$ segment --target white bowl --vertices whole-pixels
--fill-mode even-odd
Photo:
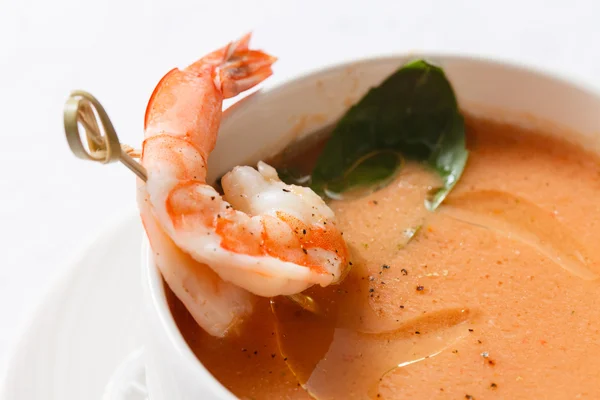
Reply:
[[[238,164],[254,163],[264,157],[275,154],[292,141],[334,122],[371,87],[379,83],[406,62],[416,58],[425,58],[443,67],[456,92],[461,108],[475,115],[481,114],[523,124],[543,125],[545,131],[583,144],[593,150],[597,150],[600,128],[600,96],[567,81],[525,68],[489,60],[440,55],[421,55],[370,59],[344,64],[317,71],[250,96],[232,107],[225,113],[217,145],[209,161],[209,183]],[[175,324],[168,307],[161,276],[153,261],[147,243],[143,250],[144,283],[148,317],[146,349],[146,368],[149,392],[151,400],[208,399],[236,399],[200,363],[189,348]]]

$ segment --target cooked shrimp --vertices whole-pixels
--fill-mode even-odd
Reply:
[[[224,336],[251,312],[254,304],[255,296],[245,290],[223,280],[211,269],[207,266],[197,262],[173,243],[171,239],[163,230],[152,214],[149,202],[141,201],[140,208],[144,227],[154,254],[154,261],[159,268],[163,277],[173,292],[191,314],[196,322],[207,332],[214,336],[220,337]]]
[[[288,295],[298,293],[315,284],[326,286],[340,280],[347,265],[348,251],[341,232],[336,228],[334,214],[321,198],[310,189],[286,184],[279,180],[275,169],[261,162],[256,169],[249,167],[236,167],[222,179],[224,198],[206,182],[207,159],[214,147],[219,129],[223,99],[232,97],[256,85],[272,74],[271,66],[276,59],[264,53],[248,48],[250,34],[238,41],[208,55],[182,70],[173,69],[159,82],[149,102],[146,113],[142,162],[147,171],[147,183],[140,182],[139,200],[143,221],[156,221],[155,229],[146,228],[149,236],[155,236],[154,242],[169,239],[191,259],[180,262],[188,272],[192,258],[203,275],[208,276],[204,263],[225,282],[213,280],[216,286],[196,285],[203,292],[195,295],[207,302],[216,296],[233,296],[236,301],[221,300],[232,322],[247,313],[252,304],[251,293],[261,296]],[[173,291],[187,297],[192,296],[184,286],[182,274],[171,273],[166,279]],[[203,311],[191,311],[198,323],[205,328],[212,323]],[[173,272],[177,265],[167,265],[179,256],[157,260],[162,271],[168,268]],[[228,288],[222,294],[219,285]],[[228,325],[221,320],[220,329]],[[168,236],[161,239],[160,232]],[[152,248],[158,253],[158,245]]]

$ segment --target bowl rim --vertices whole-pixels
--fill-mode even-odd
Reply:
[[[274,82],[267,82],[258,90],[232,104],[223,111],[221,125],[233,113],[261,101],[264,97],[274,95],[292,85],[297,85],[310,80],[317,80],[319,76],[342,71],[348,68],[364,65],[385,63],[423,58],[436,64],[447,61],[471,63],[477,65],[499,67],[517,72],[532,74],[578,90],[600,100],[600,86],[596,86],[593,82],[586,81],[574,74],[570,75],[553,69],[532,65],[513,59],[492,56],[446,51],[424,52],[412,51],[338,60],[317,67],[311,68],[286,76],[282,79]],[[158,267],[153,262],[152,252],[145,231],[142,247],[142,265],[145,284],[149,285],[152,310],[157,314],[162,329],[167,335],[170,345],[184,363],[196,374],[203,374],[211,379],[211,391],[225,399],[236,399],[235,395],[224,386],[202,363],[194,354],[178,327],[167,303],[165,290],[167,286]]]
[[[223,110],[221,125],[225,122],[228,117],[242,106],[247,106],[261,100],[263,97],[273,95],[285,90],[287,86],[301,83],[306,80],[314,79],[316,75],[327,74],[337,71],[362,65],[386,63],[396,61],[402,61],[407,62],[411,60],[424,59],[437,65],[441,62],[467,62],[484,65],[500,67],[518,72],[532,74],[561,84],[600,98],[600,85],[592,81],[583,79],[579,75],[555,68],[544,67],[527,63],[513,58],[447,51],[407,51],[370,56],[344,59],[323,64],[317,67],[311,67],[298,72],[292,73],[278,80],[264,82],[259,89],[242,98]]]

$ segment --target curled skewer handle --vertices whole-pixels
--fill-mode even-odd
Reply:
[[[65,105],[63,118],[66,137],[70,148],[74,155],[82,159],[103,163],[103,164],[120,161],[143,180],[147,181],[147,174],[145,168],[137,162],[125,151],[120,143],[116,132],[105,110],[95,97],[84,91],[72,91]],[[87,148],[83,145],[80,127],[82,127],[87,141]]]

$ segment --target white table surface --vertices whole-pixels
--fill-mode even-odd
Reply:
[[[8,365],[8,357],[31,314],[51,284],[58,279],[72,253],[109,221],[129,210],[134,211],[134,176],[119,165],[102,166],[75,159],[67,148],[62,125],[62,107],[70,90],[80,88],[93,92],[105,106],[123,142],[136,146],[141,143],[144,112],[147,100],[159,78],[173,66],[182,66],[245,32],[254,31],[254,44],[280,57],[271,84],[301,72],[343,59],[403,51],[444,51],[492,56],[537,66],[600,87],[600,3],[592,1],[434,1],[426,0],[314,1],[254,0],[238,1],[171,0],[162,2],[114,0],[0,0],[0,114],[3,128],[0,145],[0,230],[3,258],[0,274],[0,375]]]

